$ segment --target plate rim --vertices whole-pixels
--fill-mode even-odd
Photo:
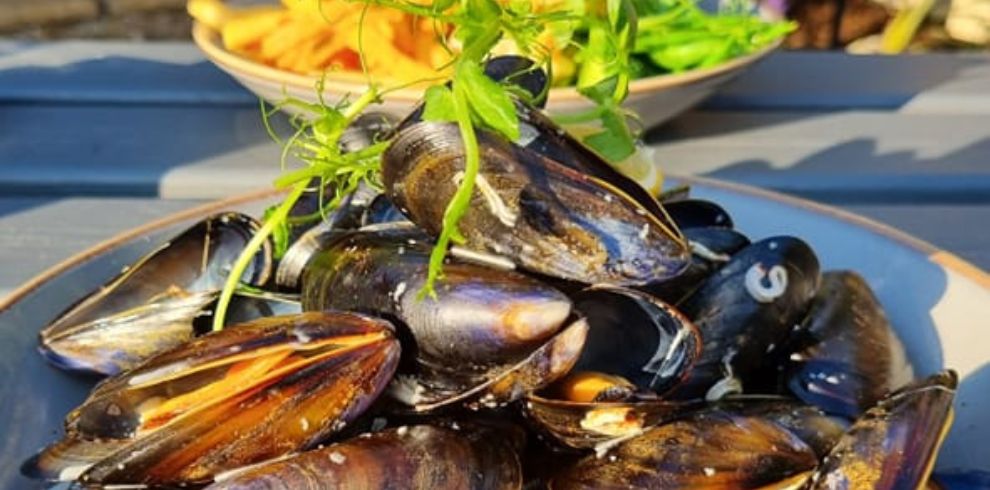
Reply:
[[[761,188],[718,179],[696,176],[668,175],[667,179],[690,185],[700,185],[785,204],[828,217],[882,236],[923,255],[929,260],[968,279],[976,285],[990,292],[990,273],[948,251],[896,228],[845,210],[803,198]],[[272,188],[265,188],[211,201],[155,219],[117,234],[91,246],[45,269],[12,291],[0,301],[0,314],[3,314],[36,289],[75,267],[122,244],[148,233],[172,226],[184,221],[277,195],[286,191]]]

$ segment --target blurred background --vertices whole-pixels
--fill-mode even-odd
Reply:
[[[780,14],[799,22],[800,27],[787,38],[785,46],[791,49],[844,50],[855,53],[987,50],[990,45],[990,0],[765,0],[761,7],[767,13]],[[186,0],[0,0],[0,38],[27,40],[82,39],[180,40],[190,37],[191,21],[185,11]],[[265,4],[266,0],[242,0],[227,3],[238,4]]]

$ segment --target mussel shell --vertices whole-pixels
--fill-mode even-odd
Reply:
[[[709,277],[728,262],[735,253],[750,245],[750,240],[738,231],[729,228],[711,227],[683,229],[683,233],[692,251],[691,262],[687,269],[678,276],[665,281],[650,284],[640,288],[671,304],[678,304],[699,287]]]
[[[693,228],[733,228],[733,221],[727,211],[719,205],[711,201],[699,199],[684,199],[679,201],[668,202],[663,205],[668,214],[671,218],[682,231]]]
[[[348,424],[373,402],[392,377],[401,351],[388,321],[350,313],[312,312],[298,315],[265,318],[202,337],[148,360],[140,367],[100,383],[82,406],[71,412],[66,422],[67,439],[116,439],[127,443],[86,470],[79,479],[86,484],[184,484],[205,482],[218,473],[311,447]]]
[[[762,418],[715,411],[708,411],[652,428],[637,436],[620,443],[603,456],[588,456],[553,479],[552,490],[575,489],[626,489],[685,488],[754,489],[779,482],[811,470],[818,463],[814,452],[801,440],[785,429]]]
[[[587,328],[583,321],[570,319],[571,303],[567,297],[552,287],[518,273],[454,261],[445,264],[443,280],[437,285],[436,298],[417,296],[426,283],[431,242],[413,227],[398,225],[358,231],[341,238],[316,255],[304,274],[302,301],[305,310],[340,309],[369,312],[395,319],[408,335],[407,352],[414,365],[403,369],[390,391],[399,400],[420,410],[434,409],[445,404],[477,398],[484,404],[502,404],[519,398],[525,393],[549,383],[570,369],[582,348]],[[560,330],[570,320],[570,327]]]
[[[369,111],[361,114],[344,130],[338,141],[343,153],[353,153],[367,148],[373,145],[387,140],[400,121],[396,116],[387,112]]]
[[[539,395],[533,394],[525,397],[524,412],[534,426],[560,443],[573,448],[584,449],[592,449],[619,438],[628,438],[680,415],[697,406],[693,403],[661,400],[636,400],[616,402],[576,402],[546,398]]]
[[[623,174],[567,131],[560,127],[542,112],[528,107],[521,103],[516,103],[517,111],[519,115],[521,136],[518,144],[538,153],[553,161],[577,171],[594,177],[615,187],[633,199],[668,227],[675,229],[675,225],[659,201],[637,182]]]
[[[418,411],[430,411],[459,402],[472,409],[500,407],[517,400],[554,382],[572,370],[585,343],[588,327],[585,320],[579,318],[566,327],[528,355],[510,358],[491,365],[485,371],[477,372],[471,370],[453,371],[448,367],[421,366],[413,373],[397,375],[389,390],[392,397]]]
[[[355,191],[345,197],[336,209],[329,212],[316,222],[293,226],[289,237],[290,245],[279,261],[275,275],[275,284],[284,291],[298,292],[302,271],[314,253],[324,247],[331,238],[347,231],[359,228],[364,225],[365,216],[372,205],[381,194],[363,181]],[[297,202],[297,206],[304,206],[311,213],[320,213],[320,209],[326,202],[320,202],[320,195],[307,193]],[[310,201],[310,204],[302,204],[304,199]],[[321,199],[326,200],[333,196],[328,195]]]
[[[514,490],[522,487],[522,471],[517,453],[511,445],[492,432],[461,431],[425,425],[417,425],[364,434],[359,437],[285,459],[235,472],[207,488],[211,490],[258,490],[273,489],[314,490],[384,490],[389,489],[456,490]]]
[[[402,213],[391,201],[385,194],[380,194],[371,201],[362,218],[362,225],[364,226],[408,221]]]
[[[767,357],[785,342],[792,329],[802,318],[819,285],[819,263],[812,249],[803,241],[794,237],[778,236],[759,241],[738,252],[729,262],[710,277],[678,307],[694,322],[701,334],[703,345],[700,357],[688,377],[672,394],[678,398],[717,397],[720,381],[729,378],[740,379],[744,387],[752,380],[750,376],[764,366]]]
[[[248,216],[236,213],[224,213],[212,216],[194,225],[126,268],[117,276],[62,313],[40,333],[40,351],[45,358],[61,368],[110,375],[134,366],[152,355],[183,343],[193,336],[192,319],[203,313],[214,300],[225,281],[228,271],[259,226]],[[271,252],[267,244],[249,265],[241,280],[247,284],[260,285],[267,281],[271,266]]]
[[[951,424],[953,413],[953,401],[958,381],[955,371],[948,370],[910,384],[884,398],[855,422],[850,429],[839,441],[817,470],[810,484],[809,489],[840,489],[867,488],[884,490],[921,488],[928,480],[939,448]]]
[[[546,275],[582,282],[627,285],[643,284],[675,276],[688,266],[689,254],[686,244],[678,232],[619,189],[603,181],[571,169],[536,152],[513,144],[490,132],[478,131],[481,161],[476,190],[469,208],[457,225],[466,241],[465,247],[509,257],[521,267]],[[386,191],[392,201],[415,223],[433,236],[439,234],[446,208],[457,188],[464,163],[464,151],[458,126],[447,123],[417,123],[400,130],[383,158],[382,170]]]
[[[406,225],[354,232],[342,237],[316,254],[304,272],[302,300],[304,310],[331,309],[361,311],[395,318],[408,328],[415,342],[418,361],[431,365],[444,366],[457,371],[487,370],[490,363],[501,363],[515,354],[531,352],[561,328],[571,311],[571,302],[562,292],[518,273],[458,262],[445,263],[443,280],[437,284],[436,298],[420,298],[419,294],[426,282],[432,243],[419,231]]]
[[[233,294],[227,308],[224,319],[224,327],[236,326],[259,318],[297,314],[302,312],[301,304],[297,296],[260,290],[255,291],[241,290]],[[194,331],[198,334],[205,334],[211,332],[216,308],[214,303],[206,313],[193,320]]]
[[[671,306],[645,293],[627,288],[608,286],[593,286],[574,296],[575,306],[585,317],[589,324],[588,341],[574,369],[581,371],[594,371],[621,376],[644,390],[662,393],[679,383],[691,370],[701,351],[701,336],[693,323]]]
[[[816,407],[804,404],[794,399],[776,396],[747,395],[729,397],[720,401],[717,405],[717,409],[749,416],[762,417],[777,424],[791,432],[811,447],[819,459],[824,458],[843,435],[849,427],[849,422],[844,419],[828,415]]]
[[[535,65],[533,61],[525,57],[514,55],[504,55],[491,58],[485,63],[484,72],[488,77],[496,81],[517,86],[529,93],[532,103],[541,108],[545,107],[549,88],[549,82],[546,71]]]
[[[863,278],[853,271],[834,271],[823,274],[822,285],[801,328],[795,336],[785,371],[788,386],[793,393],[804,401],[818,406],[831,413],[853,418],[874,405],[886,394],[910,382],[913,377],[913,368],[907,359],[903,345],[891,327],[880,304]]]

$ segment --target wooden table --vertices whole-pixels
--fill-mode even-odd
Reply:
[[[0,42],[0,296],[47,267],[92,244],[148,220],[211,199],[267,185],[276,174],[279,149],[262,129],[256,98],[208,63],[190,43],[133,44],[110,42],[73,42],[39,45]],[[977,55],[935,55],[892,57],[855,57],[831,53],[778,53],[758,65],[701,107],[649,132],[648,139],[668,173],[712,176],[762,186],[827,202],[900,228],[990,269],[990,58]]]

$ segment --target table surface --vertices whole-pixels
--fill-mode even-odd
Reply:
[[[86,247],[147,221],[208,200],[266,186],[277,173],[278,149],[261,126],[257,99],[206,61],[190,43],[65,42],[45,44],[0,42],[0,297],[39,272]],[[700,107],[646,133],[667,173],[711,176],[786,192],[832,204],[899,228],[990,269],[990,58],[980,55],[849,56],[841,53],[779,52],[757,65]]]

